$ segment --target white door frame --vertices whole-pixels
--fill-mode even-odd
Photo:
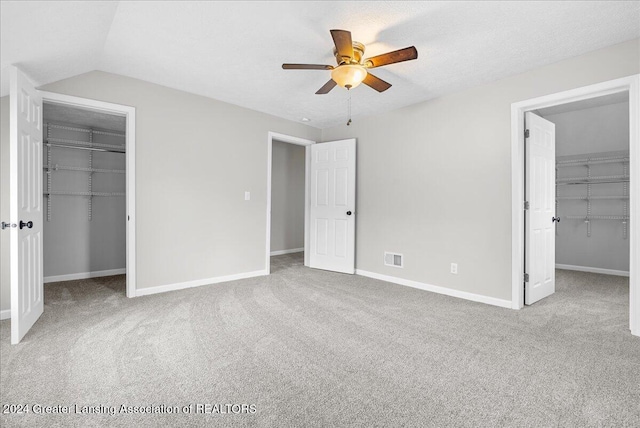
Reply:
[[[527,100],[511,104],[511,127],[512,215],[512,309],[519,309],[523,308],[524,237],[524,112],[621,92],[629,91],[630,143],[630,215],[629,228],[630,250],[630,270],[629,274],[630,292],[630,327],[632,334],[640,336],[640,279],[639,274],[640,238],[640,74],[630,76]]]
[[[126,123],[126,129],[125,133],[126,143],[126,212],[127,216],[126,229],[126,297],[136,297],[136,247],[135,184],[135,128],[136,122],[135,115],[136,111],[135,107],[128,106],[44,91],[40,91],[43,98],[43,103],[58,104],[103,112],[125,117]]]
[[[305,146],[305,208],[304,231],[304,265],[308,267],[309,223],[309,209],[310,203],[309,199],[311,155],[308,146],[316,143],[315,141],[268,131],[267,148],[267,195],[266,218],[266,248],[265,271],[268,276],[270,272],[271,242],[271,216],[272,174],[272,160],[273,140],[297,145]]]

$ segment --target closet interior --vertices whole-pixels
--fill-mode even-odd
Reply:
[[[45,215],[43,236],[44,254],[44,280],[48,282],[121,274],[126,273],[126,141],[125,137],[126,123],[125,117],[63,105],[45,103],[43,110],[43,179]]]
[[[556,268],[628,276],[630,259],[629,232],[629,107],[628,92],[615,94],[540,110],[539,114],[556,125],[556,213],[561,221],[556,224]]]

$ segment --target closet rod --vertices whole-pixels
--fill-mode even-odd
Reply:
[[[590,182],[586,181],[561,182],[557,182],[555,186],[564,185],[577,185],[600,184],[608,184],[623,183],[627,183],[629,182],[629,178],[625,178],[627,179],[614,179],[610,180],[594,181]]]
[[[43,165],[43,169],[48,170],[55,171],[59,170],[76,171],[85,172],[104,173],[108,173],[125,174],[127,170],[112,169],[90,168],[83,167],[65,166],[60,165],[56,164],[57,165]]]
[[[595,176],[577,177],[557,178],[556,180],[557,184],[564,182],[572,182],[583,181],[587,183],[587,184],[597,182],[597,180],[628,180],[630,176],[626,175],[610,175],[606,176]]]
[[[54,128],[65,130],[75,131],[88,133],[92,133],[96,134],[114,136],[119,137],[123,137],[127,136],[123,133],[97,130],[86,128],[82,128],[60,125],[52,123],[48,123],[47,125]]]
[[[617,220],[628,221],[630,217],[626,216],[601,215],[589,215],[585,216],[579,215],[566,215],[568,216],[564,216],[564,218],[571,219],[577,219],[587,221],[594,219],[603,220]]]
[[[629,157],[619,157],[621,158],[605,159],[579,160],[577,161],[558,161],[556,165],[558,167],[573,167],[590,165],[601,164],[618,163],[622,163],[629,162]]]
[[[605,156],[590,156],[585,158],[573,159],[566,159],[557,161],[557,165],[566,165],[574,163],[579,163],[596,162],[613,161],[618,162],[622,161],[623,162],[629,161],[629,157],[628,152],[615,155]]]
[[[556,199],[561,200],[590,200],[588,199],[595,200],[624,200],[629,199],[629,196],[622,195],[618,196],[616,195],[614,196],[603,195],[599,196],[557,196]]]
[[[125,151],[126,147],[123,145],[117,145],[97,143],[89,141],[81,141],[65,139],[53,138],[48,138],[45,143],[52,143],[61,144],[76,145],[84,147],[94,147],[110,149]]]
[[[123,196],[127,195],[123,192],[92,192],[70,191],[50,191],[42,193],[46,196],[58,195],[75,196],[99,196],[104,197],[119,196]]]
[[[56,143],[45,143],[47,147],[55,146],[53,147],[58,147],[76,149],[94,151],[106,152],[117,153],[126,154],[126,152],[117,150],[100,148],[96,147],[89,147],[75,146]]]

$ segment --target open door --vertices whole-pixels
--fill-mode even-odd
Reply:
[[[555,222],[559,221],[555,212],[555,182],[556,178],[555,159],[555,124],[540,117],[528,111],[525,115],[525,126],[528,132],[525,142],[525,197],[529,205],[525,212],[525,271],[528,276],[528,282],[525,274],[525,304],[530,305],[554,293],[555,289]]]
[[[309,267],[351,274],[355,273],[355,214],[356,143],[355,139],[344,140],[311,145],[311,187]]]
[[[43,248],[42,244],[43,226],[42,204],[43,196],[42,186],[43,180],[42,99],[35,87],[17,67],[11,67],[10,98],[10,256],[11,300],[11,344],[19,343],[43,312]]]

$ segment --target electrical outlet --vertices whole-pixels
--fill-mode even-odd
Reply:
[[[457,274],[458,272],[458,264],[456,263],[451,263],[451,269],[450,267],[451,274]]]

